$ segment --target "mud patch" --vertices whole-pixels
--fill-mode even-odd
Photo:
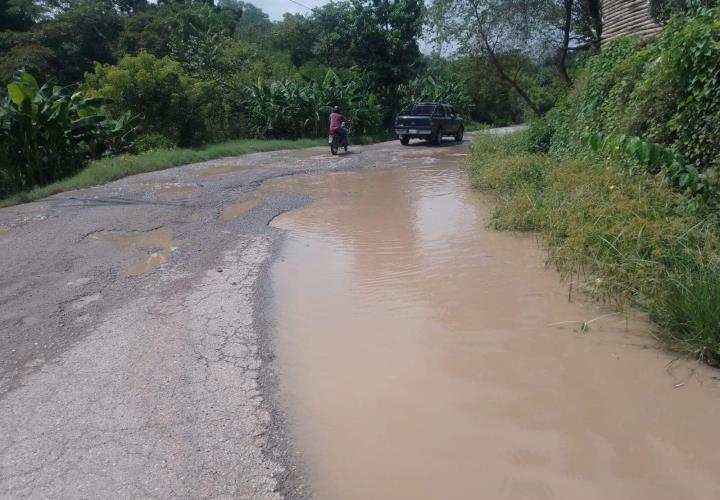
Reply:
[[[11,233],[13,231],[9,228],[0,228],[0,237],[5,236]]]
[[[133,253],[132,263],[120,275],[125,278],[137,276],[145,274],[159,267],[166,262],[172,252],[185,242],[173,240],[171,230],[164,228],[146,232],[129,232],[102,231],[89,235],[90,239],[110,242]]]
[[[248,200],[226,205],[225,206],[220,216],[220,221],[229,221],[240,217],[254,208],[263,200],[259,197]]]
[[[630,315],[628,330],[625,317],[593,303],[567,302],[568,288],[560,283],[558,274],[544,268],[545,255],[532,238],[489,231],[489,204],[468,188],[464,166],[440,149],[431,153],[441,160],[427,166],[389,170],[297,176],[273,182],[269,188],[303,193],[316,202],[278,217],[272,225],[289,230],[282,253],[273,270],[281,388],[290,405],[293,433],[311,471],[317,499],[429,499],[449,498],[605,500],[609,498],[696,499],[717,498],[720,487],[716,464],[720,463],[720,388],[713,372],[688,360],[668,371],[672,358],[653,347],[643,315]],[[592,330],[582,332],[579,325],[591,322]]]

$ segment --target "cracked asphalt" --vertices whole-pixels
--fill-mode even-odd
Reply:
[[[371,146],[352,146],[349,154],[332,157],[326,147],[225,158],[126,178],[103,186],[59,194],[37,202],[0,210],[0,251],[3,266],[0,293],[0,498],[305,498],[312,493],[285,432],[283,403],[277,392],[275,360],[269,326],[272,322],[272,294],[267,273],[284,233],[267,225],[274,217],[310,201],[299,194],[260,190],[264,181],[292,174],[365,168],[411,167],[425,161],[431,149],[421,142],[404,148],[395,141]],[[442,148],[457,147],[448,140]]]

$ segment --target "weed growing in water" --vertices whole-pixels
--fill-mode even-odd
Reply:
[[[710,362],[720,361],[720,215],[714,207],[692,202],[687,196],[670,188],[664,176],[633,175],[621,166],[592,160],[554,160],[544,155],[528,153],[527,133],[500,137],[483,134],[474,143],[470,160],[470,172],[473,186],[496,192],[498,203],[493,215],[493,224],[497,229],[538,231],[542,234],[550,259],[569,281],[584,276],[585,288],[601,299],[612,301],[620,307],[630,302],[645,307],[659,326],[658,337],[674,349],[695,354]]]

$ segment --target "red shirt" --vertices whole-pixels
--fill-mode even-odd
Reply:
[[[334,112],[330,114],[330,129],[331,131],[335,131],[341,128],[342,123],[344,122],[344,118],[342,114],[340,113],[334,113]]]

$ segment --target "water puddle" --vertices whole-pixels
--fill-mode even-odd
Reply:
[[[12,230],[8,228],[0,228],[0,237],[4,236],[9,234]]]
[[[309,194],[316,202],[275,219],[274,225],[290,231],[273,275],[281,388],[290,405],[293,435],[310,469],[316,497],[322,499],[663,499],[720,499],[720,432],[720,390],[716,372],[687,361],[677,361],[655,348],[642,315],[617,315],[610,309],[580,300],[571,303],[557,273],[543,268],[544,254],[531,238],[487,230],[489,205],[468,188],[461,157],[444,161],[459,150],[437,152],[434,163],[417,167],[292,177],[272,182],[272,188]],[[584,334],[577,326],[597,318]]]
[[[151,231],[139,233],[135,232],[131,233],[110,231],[103,231],[91,234],[90,238],[94,240],[108,241],[133,253],[131,264],[120,274],[124,278],[137,276],[145,274],[159,267],[166,262],[172,252],[185,242],[172,239],[172,232],[164,227]]]
[[[251,167],[246,165],[233,164],[223,165],[198,169],[190,172],[195,175],[206,176],[210,176],[226,174],[232,173],[249,169]]]
[[[220,216],[220,221],[229,221],[240,217],[256,207],[263,199],[259,197],[248,200],[226,205],[225,206]]]

